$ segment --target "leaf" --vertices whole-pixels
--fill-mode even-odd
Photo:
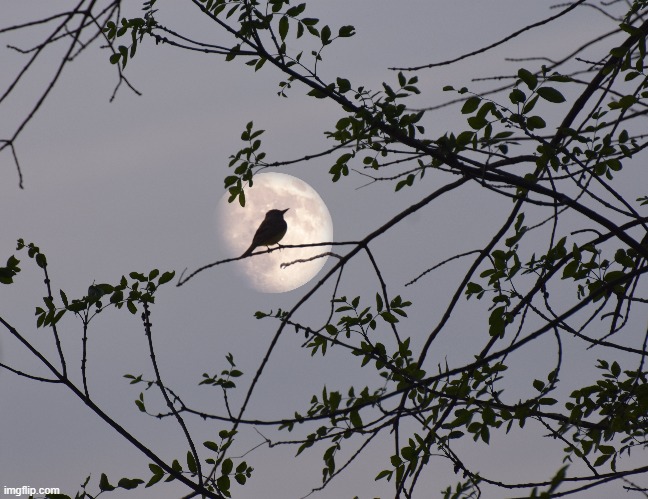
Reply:
[[[568,466],[565,466],[561,468],[551,480],[551,484],[549,490],[551,492],[553,492],[565,479]]]
[[[288,33],[289,28],[289,24],[288,17],[284,16],[280,18],[279,25],[279,34],[282,41],[284,41]]]
[[[161,475],[154,474],[145,485],[146,488],[150,487],[155,484],[159,482],[164,476],[164,474],[159,474]]]
[[[538,81],[536,76],[529,71],[523,68],[518,70],[518,76],[527,86],[530,90],[534,90],[537,85]]]
[[[172,280],[175,275],[175,271],[166,271],[168,272],[164,272],[158,281],[158,285],[161,285],[166,283]]]
[[[39,254],[36,254],[35,260],[37,264],[40,268],[45,268],[47,265],[47,263],[45,255],[41,253],[37,253]]]
[[[380,312],[380,316],[387,322],[391,324],[394,324],[399,322],[398,318],[394,316],[391,312],[387,311]]]
[[[286,15],[290,16],[291,17],[295,17],[299,15],[304,11],[306,7],[305,3],[303,3],[292,7],[287,10]]]
[[[105,491],[111,491],[115,489],[115,487],[110,484],[107,477],[105,473],[102,473],[100,480],[99,485],[100,490]]]
[[[415,450],[411,447],[405,447],[401,449],[401,454],[405,460],[410,461],[412,461],[416,459],[417,455]]]
[[[509,96],[509,100],[514,104],[522,103],[525,102],[526,98],[526,94],[521,90],[517,88],[515,88],[510,92]]]
[[[220,476],[217,480],[217,486],[220,491],[225,494],[229,496],[229,491],[231,484],[229,477],[226,475],[222,475],[224,476]]]
[[[141,282],[145,282],[148,280],[147,279],[142,273],[134,272],[130,272],[128,276],[132,278],[130,279],[136,280]]]
[[[413,174],[409,174],[405,179],[398,182],[395,188],[395,192],[397,192],[406,186],[412,186],[415,179],[415,175]]]
[[[535,96],[525,103],[522,110],[523,114],[526,114],[533,110],[540,96],[536,95]]]
[[[127,478],[121,478],[118,483],[118,487],[128,490],[134,489],[138,487],[140,484],[144,483],[144,481],[138,478],[129,479]]]
[[[150,471],[155,475],[158,475],[163,476],[165,473],[163,469],[158,465],[153,463],[150,463],[149,466]]]
[[[340,78],[338,77],[336,81],[338,87],[338,91],[341,93],[345,93],[351,90],[351,85],[348,79]]]
[[[189,470],[192,474],[196,474],[197,473],[197,469],[196,462],[194,456],[191,451],[187,451],[187,465]]]
[[[376,293],[376,297],[377,311],[380,312],[383,310],[383,306],[384,306],[382,298],[379,293]]]
[[[542,87],[537,90],[538,95],[542,98],[550,102],[555,103],[560,103],[565,102],[565,98],[559,91],[552,87]]]
[[[546,128],[546,123],[542,117],[538,116],[532,116],[527,118],[527,128],[530,130]]]
[[[346,25],[339,28],[338,36],[341,37],[350,37],[354,35],[355,35],[355,27],[351,25]]]
[[[222,465],[221,470],[222,475],[227,475],[232,471],[233,467],[233,463],[231,459],[228,458],[223,461]]]
[[[488,123],[488,122],[484,117],[480,116],[474,116],[467,119],[468,123],[473,129],[478,130],[485,127]]]
[[[489,332],[490,336],[502,336],[504,332],[506,324],[505,316],[504,315],[505,311],[505,307],[496,307],[492,312],[489,318]]]
[[[474,112],[478,107],[481,101],[480,97],[472,96],[466,100],[463,105],[461,111],[462,114],[470,114]]]
[[[361,428],[363,423],[358,411],[356,410],[352,410],[349,415],[349,419],[351,423],[354,428]]]
[[[327,25],[322,28],[320,36],[321,41],[323,45],[327,45],[332,42],[331,41],[331,31],[330,27]]]
[[[382,470],[375,478],[374,480],[376,481],[380,480],[384,478],[387,478],[388,482],[390,480],[393,474],[393,471],[389,470]]]

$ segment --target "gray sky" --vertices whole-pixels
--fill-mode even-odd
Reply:
[[[194,269],[226,256],[215,234],[215,214],[230,156],[243,145],[239,137],[248,120],[265,129],[264,148],[270,160],[291,159],[329,147],[322,132],[333,127],[341,113],[331,104],[306,98],[297,84],[287,100],[275,96],[281,76],[268,65],[258,73],[239,63],[144,42],[125,75],[144,94],[139,98],[123,86],[112,104],[108,101],[117,80],[106,51],[91,48],[70,67],[17,144],[26,189],[20,191],[10,154],[0,155],[0,259],[13,254],[17,237],[34,242],[47,254],[54,290],[64,289],[70,298],[83,296],[92,281],[114,283],[130,271]],[[335,44],[324,55],[322,76],[345,76],[355,84],[377,89],[383,80],[396,78],[387,66],[421,64],[450,58],[493,42],[527,24],[551,15],[550,2],[501,0],[487,2],[449,1],[370,2],[320,2],[309,11],[333,26],[354,24],[358,35]],[[214,373],[226,368],[225,355],[230,351],[245,375],[239,383],[246,388],[275,331],[276,323],[253,319],[255,310],[289,309],[312,284],[285,294],[264,294],[250,290],[227,264],[204,272],[179,289],[167,284],[160,292],[151,315],[158,358],[166,383],[209,412],[224,413],[219,391],[196,386],[203,372]],[[58,487],[70,494],[92,472],[95,486],[102,471],[114,482],[123,476],[149,478],[148,461],[62,387],[36,383],[0,371],[0,429],[0,486]],[[429,206],[378,240],[372,247],[393,295],[400,294],[414,302],[410,317],[401,327],[416,343],[426,336],[463,274],[463,264],[449,265],[408,288],[403,285],[427,268],[454,254],[476,248],[491,235],[511,203],[470,186]],[[89,338],[89,390],[111,415],[164,457],[184,461],[186,446],[178,427],[169,420],[159,421],[140,414],[133,402],[141,390],[123,380],[124,373],[153,375],[139,317],[108,310],[93,322]],[[279,417],[306,410],[312,393],[321,393],[322,383],[339,390],[376,381],[352,359],[334,353],[323,360],[298,347],[304,339],[286,330],[247,411],[248,418]],[[325,157],[279,170],[309,182],[330,207],[336,241],[359,239],[449,179],[430,175],[416,187],[393,195],[393,185],[374,185],[358,190],[367,180],[357,175],[333,184],[327,172],[333,159]],[[582,10],[544,29],[531,32],[498,49],[450,68],[421,71],[422,106],[444,101],[443,85],[470,85],[469,77],[515,73],[519,63],[504,63],[503,57],[557,55],[604,28],[606,20],[592,10]],[[256,473],[247,486],[235,489],[234,498],[299,498],[321,483],[321,451],[307,452],[294,461],[294,448],[260,449],[247,456]],[[527,438],[515,429],[516,440],[494,435],[492,445],[468,445],[467,462],[498,480],[549,478],[559,467],[560,444]],[[44,350],[53,354],[49,330],[36,330],[33,310],[44,294],[41,274],[24,257],[17,285],[0,287],[0,313]],[[391,484],[373,481],[392,451],[390,443],[382,441],[343,476],[333,481],[319,497],[392,497]],[[474,350],[474,337],[469,334],[483,315],[486,302],[469,301],[431,351],[430,369],[438,362],[467,360]],[[0,138],[10,134],[33,101],[58,54],[51,49],[51,62],[40,65],[0,113]],[[219,41],[189,2],[160,2],[160,22],[178,30],[189,27],[203,40]],[[25,58],[3,47],[7,44],[32,45],[40,38],[20,33],[0,36],[0,80],[4,89]],[[359,259],[344,273],[343,294],[373,296],[379,288],[366,260]],[[80,383],[81,322],[68,318],[59,326],[74,379]],[[529,352],[510,367],[520,373],[519,397],[535,379],[552,368],[540,352]],[[44,15],[42,2],[10,0],[3,5],[2,26]],[[1,334],[0,358],[14,367],[44,373],[16,342]],[[419,491],[436,491],[459,480],[447,466],[430,466]],[[440,112],[425,126],[432,137],[451,129],[462,130],[463,119],[456,109]],[[316,324],[324,320],[330,284],[296,318]],[[189,419],[198,441],[215,440],[220,426]],[[567,365],[564,375],[587,383],[592,370]],[[237,449],[241,453],[262,441],[251,429],[242,438]],[[629,173],[624,185],[630,199],[643,194]],[[160,497],[155,486],[128,497]],[[535,344],[553,354],[554,343]],[[152,409],[159,398],[146,392]],[[237,407],[244,389],[230,401]],[[588,498],[608,497],[602,489]],[[118,490],[111,497],[127,497]]]

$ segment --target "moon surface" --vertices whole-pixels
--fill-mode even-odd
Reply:
[[[333,229],[331,217],[326,205],[316,191],[307,183],[293,176],[279,173],[262,173],[254,176],[252,187],[246,188],[246,206],[242,208],[238,202],[228,203],[229,192],[225,194],[218,203],[217,214],[218,234],[231,256],[239,256],[248,248],[258,227],[263,220],[267,211],[274,209],[289,209],[284,216],[288,226],[286,234],[280,242],[281,245],[295,245],[328,242],[332,241]],[[323,256],[307,262],[297,262],[285,267],[280,265],[301,260],[307,260],[330,251],[331,245],[301,248],[284,248],[267,254],[255,255],[236,262],[248,285],[259,291],[269,293],[278,293],[290,291],[307,283],[319,272],[329,256]],[[255,248],[254,252],[265,251],[266,246]]]

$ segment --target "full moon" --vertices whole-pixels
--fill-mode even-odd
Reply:
[[[332,241],[333,230],[331,216],[324,202],[315,190],[307,183],[290,175],[278,173],[262,173],[254,176],[253,186],[246,189],[246,207],[241,207],[237,200],[228,204],[228,192],[220,200],[217,210],[218,234],[232,256],[239,256],[248,248],[258,227],[264,219],[266,212],[272,209],[284,210],[288,209],[284,216],[288,227],[286,234],[280,242],[281,245],[295,245],[328,242]],[[268,293],[278,293],[290,291],[307,283],[321,270],[328,257],[324,256],[306,262],[294,262],[298,260],[307,260],[330,251],[331,245],[300,248],[283,248],[267,254],[255,255],[236,262],[247,283],[256,290]],[[265,246],[255,248],[254,252],[267,250]],[[280,265],[293,263],[285,267]]]

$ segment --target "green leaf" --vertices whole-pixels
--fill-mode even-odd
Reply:
[[[478,130],[485,127],[488,123],[488,122],[485,117],[479,116],[474,116],[467,119],[468,123],[473,129]]]
[[[150,487],[155,484],[159,482],[164,476],[164,474],[162,474],[158,475],[154,474],[145,485],[146,488]]]
[[[546,123],[542,117],[538,116],[531,116],[527,118],[527,128],[530,130],[546,128]]]
[[[391,324],[394,324],[399,322],[398,318],[394,316],[391,312],[387,311],[380,312],[380,316],[387,322]]]
[[[525,102],[526,98],[526,94],[521,90],[517,88],[516,88],[511,91],[509,95],[509,99],[513,104],[517,104]]]
[[[384,306],[382,298],[379,293],[376,293],[376,297],[377,311],[380,312],[383,310],[383,306]]]
[[[233,467],[233,463],[231,459],[228,458],[223,461],[222,465],[221,470],[222,475],[227,475],[232,471]]]
[[[39,254],[36,254],[35,260],[37,264],[40,268],[45,268],[47,265],[47,263],[45,255],[41,253],[37,253]]]
[[[405,179],[398,182],[395,188],[395,192],[396,192],[400,191],[403,187],[408,186],[412,186],[414,182],[415,178],[415,174],[409,174]]]
[[[99,487],[101,491],[111,491],[115,489],[115,487],[110,484],[107,477],[105,473],[102,473],[99,484]]]
[[[355,33],[355,27],[351,25],[346,25],[339,28],[338,36],[341,37],[350,37],[354,35]]]
[[[341,93],[345,93],[351,90],[351,85],[348,79],[340,78],[338,77],[336,81],[338,87],[338,91]]]
[[[537,90],[538,95],[542,98],[550,102],[555,103],[560,103],[565,102],[565,98],[559,91],[552,87],[542,87]]]
[[[158,285],[161,285],[166,283],[172,280],[175,275],[175,271],[167,271],[162,274],[158,281]]]
[[[538,81],[536,76],[529,71],[523,68],[518,70],[518,76],[527,86],[530,90],[534,90],[537,85]]]
[[[195,459],[191,451],[187,451],[187,465],[189,470],[192,474],[196,474],[197,472],[197,468]]]
[[[462,148],[466,146],[472,141],[475,136],[475,132],[471,131],[463,131],[457,136],[456,141],[457,146],[461,147]]]
[[[279,34],[282,41],[284,41],[288,33],[289,27],[289,22],[288,17],[284,16],[280,18],[279,25]]]
[[[551,480],[551,484],[549,490],[549,492],[554,492],[557,488],[565,479],[568,466],[565,466],[561,468]]]
[[[150,463],[149,466],[150,471],[155,475],[164,475],[165,473],[163,469],[158,465],[153,463]]]
[[[524,104],[522,111],[523,114],[526,114],[533,110],[540,96],[536,95]]]
[[[323,45],[327,45],[332,42],[331,41],[331,30],[329,26],[328,25],[323,27],[320,34],[320,38]]]
[[[416,459],[417,455],[415,449],[411,447],[405,447],[401,449],[401,454],[406,461],[412,461]]]
[[[357,410],[354,410],[349,413],[349,419],[351,423],[354,428],[361,428],[362,426],[362,420]]]
[[[118,483],[118,487],[128,490],[136,489],[139,485],[144,483],[144,481],[138,478],[129,479],[127,478],[121,478]]]
[[[220,491],[225,494],[229,496],[229,490],[231,485],[230,478],[226,475],[221,475],[217,480],[217,486]]]
[[[504,315],[505,311],[505,307],[496,307],[491,313],[489,320],[489,334],[492,336],[502,336],[505,330],[506,320]]]
[[[470,114],[476,111],[481,101],[480,97],[472,96],[466,100],[463,105],[461,111],[462,114]]]

